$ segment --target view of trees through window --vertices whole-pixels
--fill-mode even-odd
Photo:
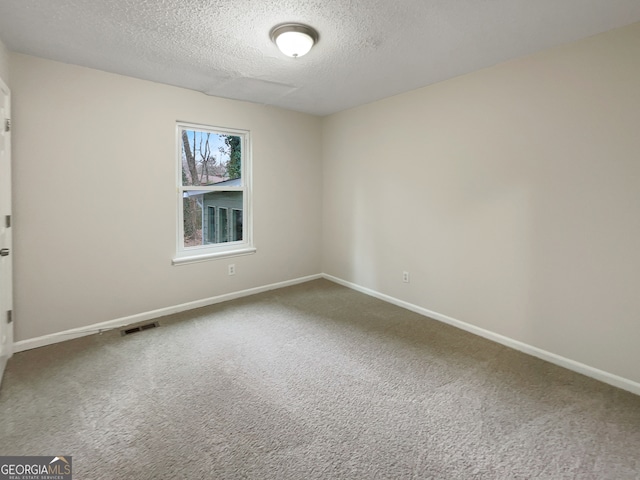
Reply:
[[[188,247],[242,240],[242,228],[243,192],[237,189],[227,191],[225,188],[242,187],[242,137],[204,130],[180,128],[182,187],[201,187],[183,189],[183,211],[184,247]],[[241,221],[230,222],[226,212],[233,209],[239,212],[236,216]]]
[[[224,181],[241,178],[241,138],[237,136],[218,134],[212,132],[183,129],[181,133],[182,147],[182,174],[184,186],[213,185]]]

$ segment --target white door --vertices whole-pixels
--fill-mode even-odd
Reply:
[[[7,362],[13,352],[13,325],[11,315],[13,306],[12,283],[12,269],[11,202],[11,167],[10,96],[9,90],[5,83],[0,78],[0,382]]]

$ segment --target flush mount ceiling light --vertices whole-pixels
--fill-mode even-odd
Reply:
[[[318,33],[311,27],[301,24],[284,24],[274,27],[271,31],[270,36],[273,42],[277,45],[281,52],[288,56],[296,58],[304,55],[310,51],[313,46],[318,40]]]

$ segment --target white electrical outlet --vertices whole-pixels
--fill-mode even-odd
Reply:
[[[408,283],[410,282],[410,278],[409,273],[410,272],[404,271],[402,275],[402,280],[404,283]]]
[[[228,267],[228,275],[235,275],[236,271],[235,266],[235,264],[229,264]]]

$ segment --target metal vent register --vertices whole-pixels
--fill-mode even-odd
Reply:
[[[128,328],[121,330],[121,335],[124,336],[139,332],[158,327],[159,326],[158,322],[154,322],[146,324]]]

